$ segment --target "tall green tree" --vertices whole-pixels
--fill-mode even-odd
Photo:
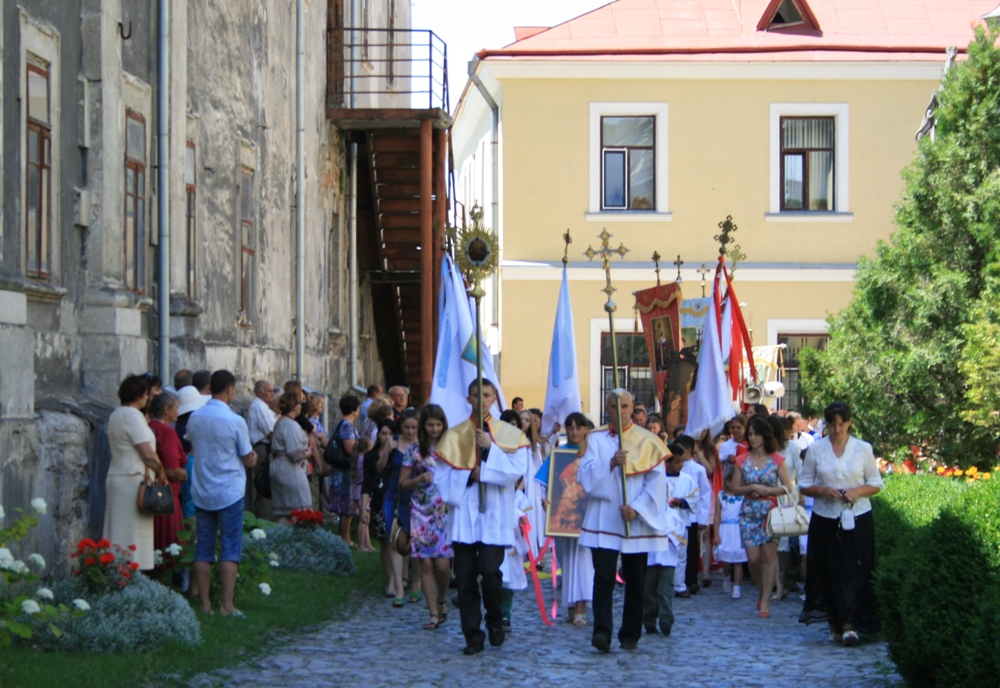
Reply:
[[[897,229],[888,242],[877,244],[874,259],[860,258],[851,304],[830,320],[831,341],[827,350],[806,355],[802,368],[804,392],[814,400],[845,400],[855,409],[857,429],[885,455],[901,456],[914,444],[946,462],[965,466],[994,460],[997,437],[1000,427],[1000,171],[1000,54],[994,34],[978,29],[966,57],[948,72],[938,98],[936,136],[922,138],[915,161],[904,173],[906,188],[894,214]]]

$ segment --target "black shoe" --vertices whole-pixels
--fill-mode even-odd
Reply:
[[[610,638],[603,635],[595,634],[592,638],[592,646],[600,652],[603,653],[608,653],[610,650]]]
[[[637,647],[637,641],[633,640],[621,640],[620,643],[622,649],[628,651],[634,651]]]
[[[691,597],[691,595],[690,591],[685,591],[681,592],[675,592],[675,598],[682,598],[686,599]]]
[[[670,636],[671,634],[671,627],[667,626],[663,626],[662,623],[660,627],[660,632],[665,636]]]
[[[656,627],[655,625],[646,625],[645,630],[647,634],[655,635],[659,632]]]
[[[691,595],[695,595],[696,593],[697,595],[700,590],[700,588],[697,584],[693,584],[689,586],[688,591]]]
[[[484,651],[484,644],[480,643],[468,643],[463,650],[463,655],[474,655],[480,653]]]
[[[496,647],[502,646],[506,637],[504,630],[502,629],[489,629],[489,642],[491,646]]]

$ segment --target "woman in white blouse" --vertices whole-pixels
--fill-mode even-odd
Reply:
[[[818,621],[828,621],[832,640],[850,647],[858,643],[858,632],[870,633],[878,630],[872,586],[875,553],[873,521],[870,498],[885,486],[876,464],[871,445],[850,435],[852,414],[846,403],[834,402],[826,408],[824,414],[828,435],[809,446],[801,470],[799,484],[801,493],[816,498],[810,523],[807,562],[809,574],[806,583],[806,600],[799,621],[807,624]]]

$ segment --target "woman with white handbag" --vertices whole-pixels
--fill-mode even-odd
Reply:
[[[736,457],[735,462],[739,470],[734,474],[732,492],[744,498],[738,518],[742,543],[746,551],[751,572],[759,587],[757,607],[760,618],[770,618],[770,601],[776,575],[777,540],[766,531],[766,524],[769,512],[777,503],[777,497],[791,491],[791,487],[783,455],[777,453],[777,445],[771,426],[764,417],[755,416],[750,419],[747,435],[750,452]]]
[[[799,486],[802,493],[815,498],[813,514],[810,521],[807,563],[809,574],[806,583],[806,600],[799,621],[805,624],[825,620],[830,626],[831,640],[851,647],[859,642],[858,632],[869,633],[879,630],[875,616],[872,577],[875,562],[874,529],[870,498],[885,486],[877,467],[871,445],[851,436],[852,413],[846,404],[836,401],[827,407],[824,414],[828,435],[809,446],[800,474]]]

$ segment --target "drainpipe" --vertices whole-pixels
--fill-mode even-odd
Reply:
[[[480,58],[474,58],[469,62],[468,71],[470,79],[477,88],[491,110],[492,119],[491,134],[491,164],[492,172],[491,227],[496,234],[502,251],[501,230],[499,220],[499,164],[498,149],[499,127],[499,106],[493,98],[489,91],[477,74],[477,65]],[[499,269],[491,274],[492,288],[493,316],[499,331],[500,314]]]
[[[169,301],[170,278],[169,239],[169,181],[168,84],[170,51],[169,46],[169,0],[158,0],[158,86],[157,109],[158,214],[158,279],[157,289],[159,318],[158,339],[158,374],[165,384],[170,384],[169,356],[170,352],[170,324]]]
[[[351,389],[357,392],[367,391],[359,384],[358,358],[359,342],[358,275],[357,240],[357,162],[358,148],[357,143],[352,142],[349,146],[349,182],[348,215],[349,239],[348,246],[349,292],[349,381]]]
[[[297,23],[296,44],[296,292],[295,296],[296,304],[296,379],[301,382],[303,378],[304,355],[304,181],[303,145],[304,133],[304,71],[303,67],[304,57],[304,0],[297,0],[296,19]]]

